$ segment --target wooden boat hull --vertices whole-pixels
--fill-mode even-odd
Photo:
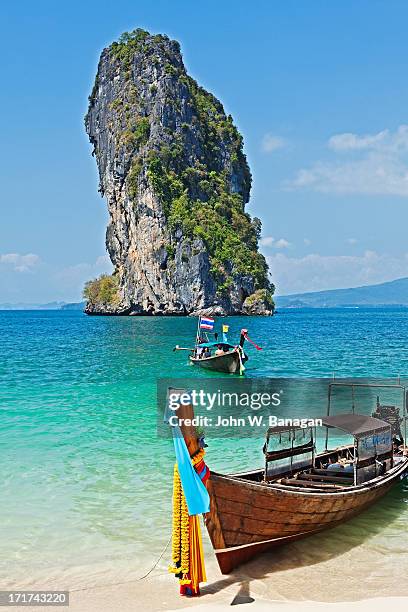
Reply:
[[[215,371],[233,374],[240,372],[240,358],[239,353],[236,349],[223,355],[198,359],[190,356],[190,360],[193,364],[203,368]],[[244,363],[248,358],[243,358]]]
[[[224,475],[212,473],[208,484],[211,501],[210,513],[206,517],[206,524],[222,574],[227,574],[235,567],[249,560],[257,554],[270,548],[299,539],[338,525],[354,517],[382,497],[408,469],[408,458],[403,458],[401,462],[392,469],[387,474],[367,483],[332,492],[311,490],[274,483],[266,485],[259,482],[252,482],[241,475]]]

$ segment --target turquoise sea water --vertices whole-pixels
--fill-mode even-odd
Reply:
[[[195,333],[195,320],[188,318],[89,317],[74,311],[4,311],[0,313],[0,579],[2,585],[24,585],[29,577],[63,577],[66,584],[96,583],[108,571],[117,576],[136,575],[149,568],[162,550],[170,535],[173,450],[170,441],[156,438],[156,377],[209,376],[206,372],[187,365],[186,353],[172,353],[174,344],[189,346]],[[341,310],[302,310],[282,311],[273,318],[229,318],[231,338],[238,337],[240,327],[248,327],[251,337],[265,349],[261,352],[250,349],[247,377],[318,377],[331,376],[408,377],[408,309],[345,309]],[[402,572],[408,570],[407,549],[408,490],[400,483],[378,508],[353,521],[337,543],[341,547],[346,535],[358,549],[367,533],[375,533],[373,546],[389,559],[395,559]],[[209,440],[207,461],[211,468],[229,470],[251,468],[262,464],[261,440]],[[317,561],[321,546],[299,544],[296,550],[302,566],[315,546]],[[336,545],[336,539],[322,535],[312,539],[329,548]]]

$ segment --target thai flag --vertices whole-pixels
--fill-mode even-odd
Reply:
[[[200,322],[200,329],[213,330],[214,326],[214,319],[205,317],[201,317]]]

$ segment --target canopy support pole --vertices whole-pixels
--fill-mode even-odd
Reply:
[[[196,333],[196,337],[195,344],[197,345],[199,343],[200,331],[201,315],[199,315],[198,320]]]
[[[331,385],[329,382],[328,391],[328,399],[327,412],[327,416],[330,416],[331,400]],[[328,448],[328,442],[329,432],[329,428],[326,428],[325,451],[326,450],[327,452]]]

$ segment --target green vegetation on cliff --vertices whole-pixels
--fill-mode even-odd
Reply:
[[[118,285],[118,279],[116,275],[108,275],[104,274],[96,279],[88,281],[85,285],[83,292],[83,297],[89,302],[93,304],[101,303],[105,304],[114,305],[119,302]]]
[[[259,302],[264,302],[269,308],[274,309],[274,302],[273,297],[271,292],[266,289],[258,289],[251,295],[246,298],[245,302],[246,306],[252,306]]]
[[[183,123],[180,130],[173,132],[171,142],[164,142],[145,152],[141,150],[149,136],[149,125],[147,117],[140,120],[127,136],[127,143],[134,146],[137,151],[127,177],[128,190],[131,197],[135,197],[141,172],[145,166],[148,179],[161,202],[173,237],[179,227],[185,237],[202,238],[210,255],[212,272],[220,292],[228,291],[232,275],[251,276],[255,282],[255,289],[262,288],[273,289],[268,280],[268,268],[264,257],[258,251],[258,242],[260,231],[260,220],[251,218],[244,210],[251,186],[251,175],[243,149],[243,140],[234,124],[231,115],[227,116],[221,103],[211,94],[197,84],[171,56],[166,56],[165,73],[182,87],[191,111],[191,124]],[[117,43],[113,43],[110,48],[125,74],[130,74],[131,62],[136,52],[145,52],[152,56],[152,48],[148,46],[149,33],[139,29],[129,33],[123,34]],[[190,145],[192,131],[197,137],[196,148],[199,153],[192,165],[186,155]],[[159,46],[169,40],[164,36],[158,35],[150,38]],[[240,188],[232,184],[233,175],[239,175]],[[165,103],[176,106],[180,100],[168,98]],[[153,84],[149,90],[155,94],[156,88]]]

